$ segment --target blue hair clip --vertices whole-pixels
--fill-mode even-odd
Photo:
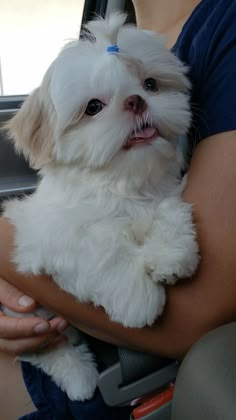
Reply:
[[[117,54],[119,51],[119,47],[116,45],[111,45],[107,47],[106,51],[110,54]]]

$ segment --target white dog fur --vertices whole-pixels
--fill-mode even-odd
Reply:
[[[176,137],[186,134],[190,124],[189,85],[184,65],[165,48],[163,39],[157,34],[124,25],[125,15],[115,14],[105,21],[100,19],[89,23],[83,38],[70,43],[64,48],[49,68],[40,86],[26,100],[21,109],[8,124],[8,130],[17,150],[24,153],[34,167],[40,169],[41,180],[35,193],[27,197],[10,201],[5,206],[5,215],[16,228],[14,260],[20,272],[38,274],[44,272],[50,274],[61,288],[73,294],[81,301],[103,306],[111,319],[129,327],[141,327],[152,324],[162,312],[165,302],[165,283],[172,284],[179,278],[191,276],[196,269],[199,259],[195,232],[192,220],[191,206],[182,201],[180,175],[182,160],[177,148]],[[96,386],[98,376],[95,362],[85,343],[74,346],[72,338],[65,347],[43,355],[35,354],[23,358],[44,369],[72,400],[90,398]],[[145,103],[144,110],[137,112],[129,102],[133,95],[139,95]],[[98,107],[100,112],[92,116],[88,115],[87,104],[94,98],[99,99]],[[107,53],[107,46],[118,44],[119,50],[113,54]],[[155,132],[154,138],[135,143],[142,135],[146,137]],[[153,78],[157,85],[152,88]]]

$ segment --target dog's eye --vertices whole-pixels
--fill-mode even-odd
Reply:
[[[144,87],[146,91],[148,91],[157,92],[158,90],[158,85],[156,80],[152,78],[147,78],[144,82]]]
[[[99,99],[93,99],[89,101],[87,107],[85,111],[86,114],[90,116],[93,116],[99,113],[103,109],[104,105]]]

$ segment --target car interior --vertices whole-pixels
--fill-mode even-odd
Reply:
[[[235,400],[236,380],[236,323],[231,323],[209,333],[194,345],[183,361],[171,360],[166,358],[140,353],[106,344],[97,340],[95,344],[96,350],[104,365],[104,369],[100,374],[98,386],[107,405],[115,406],[133,403],[134,407],[131,419],[156,420],[236,420],[236,404]],[[0,201],[13,196],[32,193],[37,185],[37,173],[31,169],[23,158],[15,153],[10,143],[5,141],[3,132],[0,136]],[[82,21],[86,22],[96,15],[104,16],[116,10],[123,10],[127,12],[129,21],[135,23],[134,13],[131,0],[85,0]],[[4,94],[2,89],[0,100],[0,124],[6,122],[20,107],[26,96],[23,91],[21,95]],[[0,414],[0,420],[4,420]]]

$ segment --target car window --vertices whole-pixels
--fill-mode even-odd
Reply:
[[[20,95],[29,93],[31,90],[40,84],[42,77],[49,65],[68,39],[78,37],[80,29],[84,5],[84,0],[42,0],[38,1],[28,0],[0,0],[0,95]]]

